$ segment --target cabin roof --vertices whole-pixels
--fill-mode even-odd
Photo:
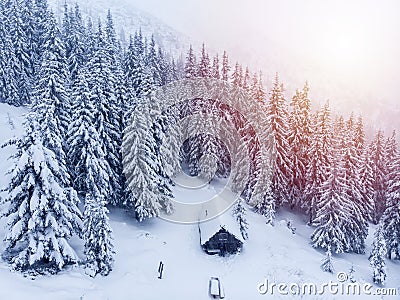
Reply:
[[[223,227],[228,232],[236,237],[239,241],[244,242],[241,234],[239,225],[236,221],[233,215],[233,208],[231,207],[223,213],[212,219],[205,221],[199,223],[200,232],[201,240],[201,244],[204,245],[212,237]]]

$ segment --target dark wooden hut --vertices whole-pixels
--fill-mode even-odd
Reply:
[[[223,214],[211,220],[206,221],[199,224],[200,242],[202,249],[208,254],[212,255],[217,254],[221,256],[224,256],[237,253],[241,251],[243,246],[243,240],[239,229],[239,225],[235,222],[230,209]]]

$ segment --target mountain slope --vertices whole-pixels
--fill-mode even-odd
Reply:
[[[321,260],[326,256],[320,251],[314,250],[309,243],[309,237],[312,231],[307,225],[304,217],[285,211],[279,211],[275,226],[266,225],[263,216],[248,212],[249,230],[249,240],[245,242],[243,252],[238,255],[225,258],[207,255],[200,249],[197,225],[181,225],[155,219],[139,224],[122,210],[112,209],[110,215],[110,223],[114,231],[116,251],[116,259],[115,268],[108,277],[89,278],[80,266],[75,266],[54,276],[44,276],[31,280],[18,273],[10,272],[8,265],[3,261],[0,262],[0,299],[91,299],[95,300],[112,299],[175,299],[208,299],[208,282],[211,276],[219,276],[225,289],[226,299],[234,300],[251,299],[290,299],[291,296],[280,296],[275,289],[274,294],[259,295],[256,287],[267,278],[270,283],[314,283],[319,286],[330,281],[337,282],[336,274],[324,273],[320,268]],[[334,265],[337,272],[348,272],[352,264],[355,269],[354,277],[360,283],[371,283],[371,271],[368,260],[369,246],[365,255],[343,254],[334,256]],[[8,138],[22,134],[22,115],[26,109],[0,104],[0,142],[3,143]],[[400,295],[400,262],[387,261],[388,273],[387,288],[398,288],[397,295]],[[5,159],[13,152],[12,148],[0,148],[0,173],[3,175],[12,162]],[[355,297],[333,296],[327,293],[323,295],[302,296],[303,299],[365,299],[366,296]],[[72,242],[80,257],[84,259],[82,242],[76,239]],[[194,196],[189,191],[177,190],[177,201]],[[163,279],[158,279],[157,267],[161,260],[165,265]],[[289,218],[297,228],[295,235],[286,227]],[[215,188],[208,185],[195,193],[210,193]],[[0,236],[4,236],[4,220],[0,220]],[[1,188],[7,183],[7,177],[0,176]],[[372,228],[366,244],[371,245]],[[378,296],[368,296],[368,299],[382,299]],[[383,299],[397,299],[398,296],[388,296]],[[4,244],[0,242],[0,251],[4,250]],[[374,284],[372,291],[376,288]]]
[[[122,41],[129,42],[129,35],[141,29],[145,37],[150,37],[153,33],[157,43],[166,51],[174,55],[179,55],[186,52],[191,40],[187,37],[156,18],[142,11],[134,6],[128,1],[122,4],[121,1],[115,0],[48,0],[49,6],[55,11],[58,16],[62,16],[64,11],[64,4],[67,3],[69,7],[73,7],[77,3],[78,3],[85,21],[89,16],[95,22],[100,16],[104,21],[109,8],[111,12],[116,26],[116,32]]]

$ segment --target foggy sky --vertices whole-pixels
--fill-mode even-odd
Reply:
[[[337,0],[333,1],[309,0],[249,0],[243,1],[213,0],[123,0],[153,15],[179,31],[200,42],[205,42],[209,47],[218,51],[227,50],[235,60],[239,59],[242,64],[250,66],[254,71],[262,70],[268,85],[275,72],[279,72],[287,87],[288,99],[295,88],[301,88],[306,80],[310,81],[313,102],[318,105],[328,100],[341,112],[353,111],[362,113],[379,127],[391,130],[400,126],[400,107],[399,103],[400,85],[400,1],[394,0],[373,1],[369,0]],[[344,44],[358,45],[349,49],[352,53],[343,60],[335,56],[338,41]],[[387,122],[389,117],[393,122]],[[108,0],[114,2],[118,0]]]

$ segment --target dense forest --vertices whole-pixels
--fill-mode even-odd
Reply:
[[[210,56],[204,44],[199,53],[191,47],[179,59],[158,46],[153,36],[143,36],[139,27],[129,39],[128,45],[122,45],[116,35],[112,15],[109,10],[106,20],[83,19],[78,5],[66,8],[60,22],[49,9],[45,0],[5,0],[0,3],[0,101],[9,105],[29,107],[23,137],[9,141],[4,146],[16,146],[11,182],[5,189],[7,196],[2,200],[2,217],[7,219],[6,247],[3,256],[14,269],[35,274],[53,273],[79,261],[68,240],[75,234],[84,240],[86,259],[84,263],[90,275],[107,275],[112,269],[115,251],[107,206],[124,207],[139,222],[159,215],[161,210],[172,214],[172,179],[181,164],[186,164],[190,175],[211,174],[212,162],[208,169],[199,170],[199,161],[203,153],[215,153],[218,159],[216,176],[226,178],[234,163],[222,142],[213,136],[193,135],[182,145],[177,144],[178,139],[168,138],[166,128],[180,118],[201,111],[214,115],[213,128],[222,119],[244,129],[248,119],[241,119],[218,102],[189,99],[181,106],[160,112],[154,123],[151,116],[159,107],[153,91],[159,87],[183,79],[209,78],[239,87],[261,106],[262,110],[246,118],[261,119],[267,136],[258,137],[260,143],[265,143],[269,155],[256,150],[257,145],[249,134],[244,134],[239,145],[249,150],[253,170],[235,210],[244,238],[248,238],[244,204],[266,217],[266,222],[273,225],[275,216],[283,206],[306,215],[315,230],[311,237],[311,245],[327,252],[322,268],[333,273],[332,254],[345,252],[364,253],[370,223],[378,224],[370,257],[375,283],[385,283],[385,259],[400,259],[400,158],[394,133],[387,136],[379,129],[370,141],[365,137],[363,117],[351,114],[345,117],[332,113],[328,103],[315,111],[311,110],[308,82],[288,98],[277,73],[271,87],[266,89],[260,72],[252,72],[237,62],[232,65],[226,52]],[[265,172],[257,162],[267,160],[271,172]],[[192,124],[186,131],[194,133],[201,124]],[[124,146],[132,150],[123,154]]]

